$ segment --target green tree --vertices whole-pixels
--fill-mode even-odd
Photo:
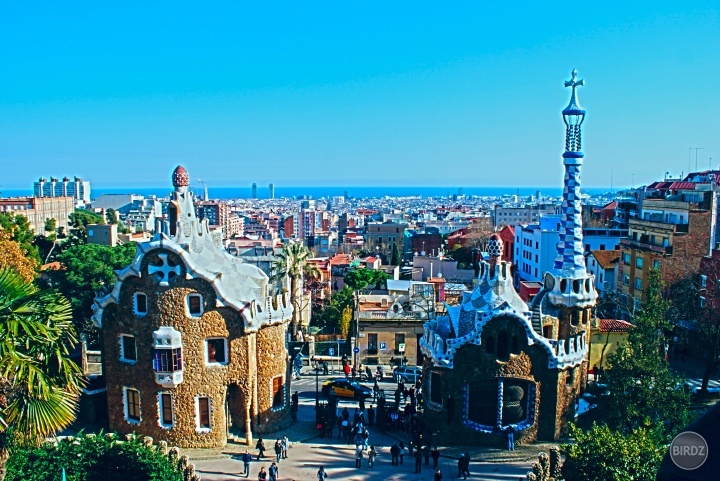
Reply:
[[[69,357],[70,351],[77,342],[72,322],[72,310],[69,301],[55,290],[40,290],[11,269],[3,268],[0,272],[0,389],[2,393],[0,403],[0,480],[4,477],[7,457],[11,448],[8,441],[11,437],[18,443],[36,443],[71,424],[74,420],[83,379],[81,370]]]
[[[14,451],[8,462],[7,481],[44,481],[61,479],[61,469],[65,468],[68,481],[123,481],[136,480],[159,481],[180,481],[184,480],[182,465],[177,459],[168,456],[155,446],[146,446],[140,437],[135,436],[129,441],[118,442],[117,435],[109,436],[82,434],[62,439],[54,443],[45,443],[40,446],[28,446]]]
[[[366,289],[372,285],[379,289],[384,287],[389,276],[380,270],[368,269],[356,269],[351,271],[345,276],[344,281],[345,285],[346,285],[358,293]]]
[[[347,274],[344,279],[344,283],[354,291],[354,310],[357,314],[359,302],[360,293],[371,285],[379,289],[386,287],[386,283],[389,276],[380,270],[366,269],[354,269]],[[352,327],[352,332],[357,332],[357,317]]]
[[[46,220],[44,227],[45,232],[47,232],[49,236],[55,237],[57,227],[57,223],[55,219],[54,218],[50,218]]]
[[[284,245],[282,250],[276,257],[273,263],[271,271],[273,280],[277,282],[283,282],[285,278],[290,278],[290,299],[294,308],[291,329],[291,334],[294,336],[302,321],[301,314],[304,306],[303,303],[303,277],[308,278],[316,278],[320,277],[320,273],[316,266],[308,261],[313,256],[305,245],[300,242],[291,242]]]
[[[329,331],[340,332],[341,317],[344,310],[348,307],[352,309],[354,302],[354,293],[349,287],[345,286],[342,290],[338,291],[331,297],[329,302],[322,308],[316,318],[315,324],[319,327],[325,328]]]
[[[106,220],[108,224],[118,224],[119,221],[118,218],[117,212],[112,208],[108,208],[105,214]]]
[[[127,266],[133,261],[136,250],[135,243],[128,243],[112,247],[94,244],[83,244],[71,246],[56,257],[65,269],[51,272],[51,282],[71,301],[76,330],[88,336],[88,341],[94,344],[97,340],[97,330],[91,321],[93,301],[98,293],[111,291],[116,281],[114,272]]]
[[[6,211],[0,213],[0,230],[4,230],[10,234],[12,240],[18,243],[25,254],[40,265],[41,261],[37,248],[33,243],[35,238],[35,234],[30,225],[27,217],[12,212]]]
[[[571,426],[571,435],[575,442],[561,446],[565,461],[562,467],[562,475],[566,481],[606,480],[621,481],[655,481],[658,468],[666,450],[666,445],[659,441],[656,431],[637,427],[628,434],[610,429],[607,425],[594,424],[591,429],[584,431],[576,427]]]
[[[621,430],[627,435],[638,428],[650,428],[657,425],[661,426],[667,441],[690,421],[689,409],[690,397],[685,390],[679,388],[683,381],[671,372],[665,358],[665,332],[669,332],[669,324],[667,320],[668,303],[662,297],[662,280],[659,270],[655,269],[650,272],[648,285],[646,291],[647,299],[633,320],[635,326],[629,333],[628,340],[619,350],[608,357],[610,368],[606,375],[607,395],[600,397],[600,405],[605,421],[611,428]]]
[[[390,263],[391,265],[400,266],[402,261],[397,245],[394,241],[392,245],[392,250]]]
[[[70,227],[68,245],[87,244],[87,229],[88,224],[102,224],[104,219],[100,215],[90,211],[82,209],[78,209],[69,215],[69,223]]]

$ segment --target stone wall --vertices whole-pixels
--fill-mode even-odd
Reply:
[[[216,306],[216,293],[209,283],[200,279],[186,279],[183,273],[173,278],[167,287],[160,286],[152,276],[130,277],[123,282],[118,303],[110,305],[104,310],[102,332],[104,347],[103,361],[107,387],[109,428],[123,434],[136,432],[183,447],[212,447],[225,445],[227,438],[226,398],[229,386],[233,385],[228,400],[232,424],[243,427],[248,413],[259,414],[255,428],[262,430],[270,426],[282,426],[290,422],[288,409],[270,412],[272,376],[286,374],[287,358],[284,339],[285,324],[281,324],[261,329],[257,334],[244,335],[242,315],[230,309]],[[165,388],[156,383],[152,364],[153,348],[153,332],[162,326],[172,327],[182,334],[183,382],[174,388]],[[224,365],[205,365],[205,340],[211,337],[228,338],[228,362]],[[140,394],[141,421],[137,423],[126,420],[123,387],[137,389]],[[205,431],[197,428],[197,396],[208,396],[211,401],[211,428]],[[134,363],[120,361],[120,334],[135,335],[138,360]],[[168,393],[172,395],[174,424],[171,428],[160,426],[159,393]],[[189,293],[200,293],[203,298],[203,315],[194,318],[186,313],[186,298]],[[133,295],[139,291],[147,295],[148,313],[143,316],[135,315]],[[146,274],[148,262],[159,263],[156,251],[148,254],[144,260],[142,270]],[[169,253],[171,264],[181,264],[179,258]],[[259,411],[252,409],[254,398]]]

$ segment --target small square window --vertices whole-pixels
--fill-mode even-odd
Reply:
[[[202,296],[198,294],[191,294],[187,296],[188,307],[188,311],[191,316],[202,316]]]
[[[206,347],[206,363],[211,364],[227,364],[227,338],[210,338],[205,341]]]
[[[634,283],[634,288],[637,290],[642,290],[642,279],[640,278],[635,278]]]
[[[643,267],[643,258],[641,257],[636,257],[636,268],[638,269],[642,269]]]
[[[701,308],[705,308],[706,306],[706,299],[704,296],[700,296],[699,301],[699,307]]]
[[[125,388],[125,403],[126,419],[131,422],[138,423],[141,419],[140,404],[139,391],[135,389]]]
[[[137,361],[137,351],[135,337],[131,335],[121,334],[120,337],[120,359],[123,361],[134,363]]]
[[[142,293],[135,293],[134,298],[134,310],[136,314],[142,316],[147,314],[148,310],[147,298],[146,294]]]
[[[705,275],[700,275],[700,283],[701,287],[706,287],[707,285],[707,276]]]

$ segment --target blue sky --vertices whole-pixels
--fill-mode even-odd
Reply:
[[[534,2],[352,2],[216,2],[3,2],[0,9],[0,185],[4,189],[29,188],[38,176],[81,175],[98,187],[167,185],[171,171],[178,162],[211,185],[347,185],[561,186],[564,131],[560,113],[570,93],[562,86],[574,66],[587,83],[578,93],[588,115],[584,125],[584,184],[595,188],[609,185],[612,170],[616,187],[657,180],[666,170],[678,175],[688,170],[688,148],[699,147],[698,166],[720,165],[720,12],[718,1],[664,2]]]

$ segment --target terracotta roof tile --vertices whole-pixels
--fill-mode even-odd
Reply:
[[[600,331],[605,332],[627,332],[632,329],[634,325],[628,322],[623,320],[609,319],[598,319]]]
[[[620,258],[620,250],[593,250],[591,253],[595,258],[602,269],[612,269],[614,265],[618,263]]]

